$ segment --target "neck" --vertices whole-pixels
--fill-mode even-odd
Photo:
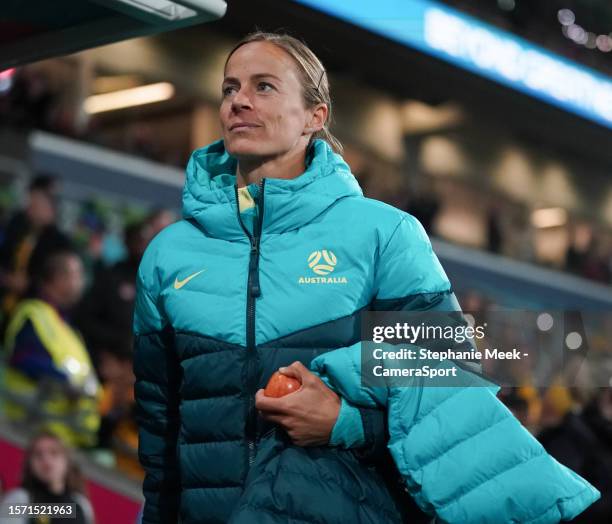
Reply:
[[[40,298],[49,303],[57,309],[62,309],[63,305],[62,306],[60,298],[55,291],[51,286],[43,286],[41,289],[39,294]]]
[[[63,493],[65,489],[65,485],[64,481],[60,479],[61,480],[54,481],[47,485],[50,492],[56,495],[59,495]]]
[[[305,168],[306,146],[302,147],[297,147],[279,156],[269,157],[252,157],[239,159],[237,170],[237,181],[238,187],[243,187],[250,184],[259,184],[263,178],[292,179],[297,177],[304,172]]]

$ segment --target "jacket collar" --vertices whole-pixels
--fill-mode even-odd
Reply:
[[[324,140],[314,139],[307,153],[305,172],[291,180],[268,178],[265,183],[263,233],[282,233],[302,227],[324,212],[340,199],[351,196],[362,196],[362,192],[348,165]],[[238,220],[238,211],[235,192],[237,160],[225,151],[223,140],[218,140],[205,147],[194,151],[188,164],[183,195],[183,217],[194,220],[212,237],[234,240],[246,238]]]

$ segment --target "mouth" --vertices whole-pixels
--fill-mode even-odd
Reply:
[[[259,127],[258,125],[249,123],[238,123],[236,124],[235,124],[230,127],[230,131],[235,131],[235,132],[239,131],[243,131]]]

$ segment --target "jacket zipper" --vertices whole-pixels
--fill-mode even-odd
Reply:
[[[247,391],[249,396],[246,423],[246,434],[248,450],[248,464],[249,468],[254,464],[256,448],[255,442],[256,436],[256,414],[254,402],[254,397],[257,385],[254,365],[256,356],[255,322],[256,300],[261,294],[259,283],[259,252],[264,210],[264,193],[265,179],[261,180],[258,198],[258,215],[254,223],[253,234],[244,226],[240,213],[237,185],[235,188],[238,217],[240,225],[249,239],[251,246],[249,260],[249,269],[247,289],[246,335],[247,347]]]

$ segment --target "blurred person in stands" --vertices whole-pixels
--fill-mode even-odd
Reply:
[[[61,245],[66,245],[66,237],[60,232],[55,224],[57,216],[56,203],[58,188],[58,182],[55,177],[47,175],[40,175],[33,179],[29,186],[27,201],[24,209],[15,213],[10,220],[6,228],[3,244],[0,248],[0,281],[2,297],[2,312],[5,318],[11,313],[17,302],[28,290],[30,273],[38,271],[37,263],[44,258],[45,253]]]
[[[92,286],[85,296],[76,313],[75,321],[85,338],[88,348],[94,359],[94,364],[98,367],[100,360],[105,358],[105,353],[124,358],[131,358],[132,323],[136,288],[136,275],[142,256],[151,236],[151,229],[147,221],[129,224],[124,230],[124,241],[128,255],[110,268],[101,270],[96,276]]]
[[[437,215],[440,209],[440,202],[436,194],[433,184],[423,182],[424,188],[419,188],[415,194],[410,197],[405,205],[405,210],[419,220],[427,233],[431,235],[434,233],[433,228]]]
[[[592,227],[588,224],[580,223],[570,225],[568,247],[565,256],[565,270],[577,274],[581,274],[585,264],[586,256],[593,238],[593,234]]]
[[[500,218],[500,210],[497,204],[491,204],[487,212],[486,223],[487,251],[497,254],[501,253],[504,244],[503,231]]]
[[[171,210],[160,208],[153,211],[147,218],[147,223],[150,228],[150,237],[153,238],[163,229],[176,221],[176,216]]]
[[[87,281],[92,281],[105,267],[103,256],[104,241],[107,230],[105,220],[102,211],[95,200],[90,200],[83,203],[78,221],[71,235],[73,241],[82,254]]]
[[[33,284],[34,294],[18,304],[8,324],[5,339],[6,364],[5,377],[5,411],[7,418],[15,423],[24,424],[31,428],[41,427],[50,429],[74,446],[89,447],[94,445],[100,421],[98,410],[100,387],[86,347],[78,333],[69,322],[69,311],[79,301],[83,288],[83,269],[80,257],[76,251],[64,249],[48,253]]]
[[[54,106],[57,100],[57,94],[52,87],[50,80],[45,72],[40,70],[35,66],[26,66],[17,69],[13,80],[13,84],[8,95],[8,105],[7,120],[14,126],[47,130],[53,128],[52,115]]]
[[[124,230],[124,241],[127,252],[126,258],[97,273],[92,286],[77,309],[75,321],[84,336],[96,369],[104,386],[104,392],[100,410],[101,418],[98,447],[112,450],[118,468],[135,478],[142,478],[142,470],[137,458],[137,429],[135,424],[133,387],[135,380],[133,372],[132,351],[132,328],[136,275],[142,255],[151,237],[151,228],[149,220],[129,224]]]
[[[585,254],[585,258],[581,273],[584,277],[598,282],[604,284],[609,284],[611,280],[610,258],[611,254],[599,237],[594,236],[588,249]]]
[[[536,522],[550,524],[576,515],[599,496],[595,489],[553,460],[487,388],[419,388],[418,401],[408,388],[398,388],[379,404],[365,403],[357,362],[343,360],[360,354],[360,314],[363,309],[456,312],[461,309],[422,226],[414,217],[384,203],[366,199],[341,154],[342,146],[328,130],[331,107],[328,78],[322,63],[304,43],[287,35],[257,32],[244,38],[231,50],[225,64],[220,115],[223,138],[195,151],[189,161],[183,199],[183,220],[164,229],[148,246],[138,272],[134,325],[137,416],[139,427],[139,455],[145,469],[143,523],[236,524],[295,522],[383,524],[430,522],[434,513],[443,512],[443,522]],[[298,390],[281,398],[265,397],[262,387],[277,369],[301,382]],[[325,363],[350,386],[331,388],[307,366]]]
[[[597,388],[595,395],[582,410],[579,403],[570,410],[554,425],[547,427],[539,434],[538,438],[547,451],[558,460],[567,465],[594,485],[601,492],[602,498],[571,522],[587,524],[609,524],[612,513],[612,387]]]
[[[53,433],[44,431],[38,434],[33,438],[25,452],[21,486],[6,493],[2,500],[3,507],[9,504],[16,505],[35,504],[74,504],[73,508],[74,514],[68,520],[75,524],[94,524],[95,520],[93,509],[85,492],[85,484],[83,476],[70,451],[58,436]],[[47,515],[31,516],[6,516],[6,508],[4,513],[0,518],[0,524],[60,524],[66,521],[66,516],[59,518]]]
[[[104,393],[100,408],[101,420],[98,447],[110,450],[113,454],[116,468],[135,479],[143,480],[144,472],[138,460],[138,435],[135,416],[134,386],[135,380],[132,367],[133,364],[129,347],[131,342],[127,339],[122,342],[127,346],[124,350],[119,350],[112,353],[104,353],[99,365],[100,376],[104,384]]]

